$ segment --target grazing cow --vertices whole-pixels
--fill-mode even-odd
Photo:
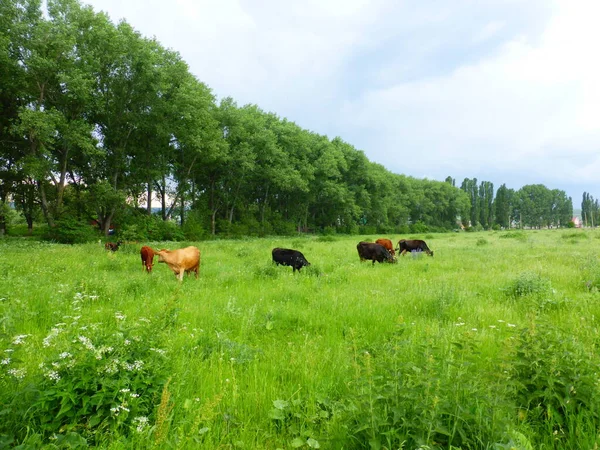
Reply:
[[[200,256],[200,252],[198,248],[194,246],[190,246],[182,249],[172,250],[162,249],[155,252],[158,256],[158,263],[166,263],[180,281],[182,281],[184,273],[195,272],[195,277],[198,278],[199,274]]]
[[[274,248],[272,251],[272,260],[276,265],[293,266],[293,274],[296,270],[300,271],[302,267],[306,266],[310,266],[310,264],[301,252],[296,250],[280,248]]]
[[[382,238],[375,240],[375,243],[379,244],[385,247],[390,253],[394,258],[395,256],[395,252],[392,241],[388,239]]]
[[[361,262],[367,260],[372,260],[373,266],[376,260],[380,263],[385,261],[388,262],[393,263],[394,259],[388,250],[383,246],[377,243],[359,242],[357,245],[357,249]]]
[[[121,241],[116,242],[118,243],[109,242],[105,243],[105,249],[114,252],[116,252],[119,248],[122,243]]]
[[[398,242],[398,246],[396,250],[403,255],[407,252],[418,251],[416,252],[422,251],[426,252],[429,256],[433,256],[433,251],[430,250],[424,240],[407,240],[403,239]]]
[[[143,269],[144,267],[148,274],[152,271],[153,264],[153,260],[155,255],[155,251],[150,247],[146,246],[143,246],[140,251]]]

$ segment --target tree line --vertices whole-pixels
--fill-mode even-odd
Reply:
[[[114,25],[105,13],[98,13],[74,0],[48,0],[45,14],[40,0],[8,0],[0,4],[0,235],[7,231],[11,201],[32,228],[35,222],[47,223],[49,229],[93,223],[106,235],[114,224],[132,237],[158,237],[160,222],[177,224],[177,236],[288,234],[299,232],[380,233],[454,229],[463,227],[564,226],[571,220],[572,202],[564,192],[533,184],[514,191],[502,185],[495,194],[491,182],[465,179],[459,188],[450,176],[445,182],[392,173],[381,165],[368,160],[364,153],[339,137],[330,139],[253,105],[239,106],[231,97],[217,101],[210,88],[193,75],[179,54],[140,34],[124,21]]]

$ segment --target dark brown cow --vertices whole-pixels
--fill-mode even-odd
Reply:
[[[105,249],[114,252],[116,252],[119,248],[122,243],[121,241],[116,242],[118,243],[109,242],[105,243]]]
[[[153,264],[153,260],[155,255],[155,251],[150,247],[146,246],[143,246],[140,251],[140,252],[142,263],[143,268],[149,273],[152,271]]]
[[[376,243],[360,242],[357,245],[357,249],[359,256],[361,262],[367,260],[372,260],[373,266],[376,260],[380,263],[385,261],[388,262],[393,263],[394,259],[387,249],[381,245]]]
[[[388,239],[382,238],[375,240],[375,243],[379,244],[385,247],[390,253],[394,258],[395,256],[395,252],[392,241]]]
[[[426,253],[430,256],[433,256],[433,251],[430,250],[424,240],[407,240],[403,239],[398,242],[398,246],[396,249],[399,253],[403,255],[407,252],[417,251],[418,252],[424,251]]]

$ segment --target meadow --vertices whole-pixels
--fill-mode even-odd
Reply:
[[[497,231],[400,236],[301,236],[175,243],[163,242],[125,243],[117,253],[106,252],[100,243],[68,246],[18,238],[0,239],[0,449],[75,448],[277,449],[593,449],[600,443],[600,334],[600,232],[593,230]],[[200,278],[187,277],[180,284],[165,264],[155,264],[152,274],[144,274],[138,250],[144,243],[160,249],[197,245],[201,252]],[[436,256],[405,255],[395,264],[360,263],[356,249],[358,240],[424,238]],[[271,263],[271,248],[286,247],[301,250],[312,265],[299,273]]]

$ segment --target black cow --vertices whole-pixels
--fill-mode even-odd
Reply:
[[[296,250],[280,248],[274,248],[272,251],[272,261],[278,265],[293,266],[293,270],[294,274],[296,270],[300,271],[301,268],[305,266],[310,266],[310,264],[301,252]]]
[[[383,246],[377,243],[359,242],[357,245],[357,249],[361,262],[367,260],[372,260],[373,266],[377,260],[380,263],[385,262],[384,261],[392,263],[394,262],[394,258],[387,249]]]
[[[433,256],[433,251],[430,250],[424,240],[407,240],[403,239],[398,242],[398,246],[396,251],[403,255],[407,252],[417,251],[418,252],[422,251],[426,252],[429,256]]]

